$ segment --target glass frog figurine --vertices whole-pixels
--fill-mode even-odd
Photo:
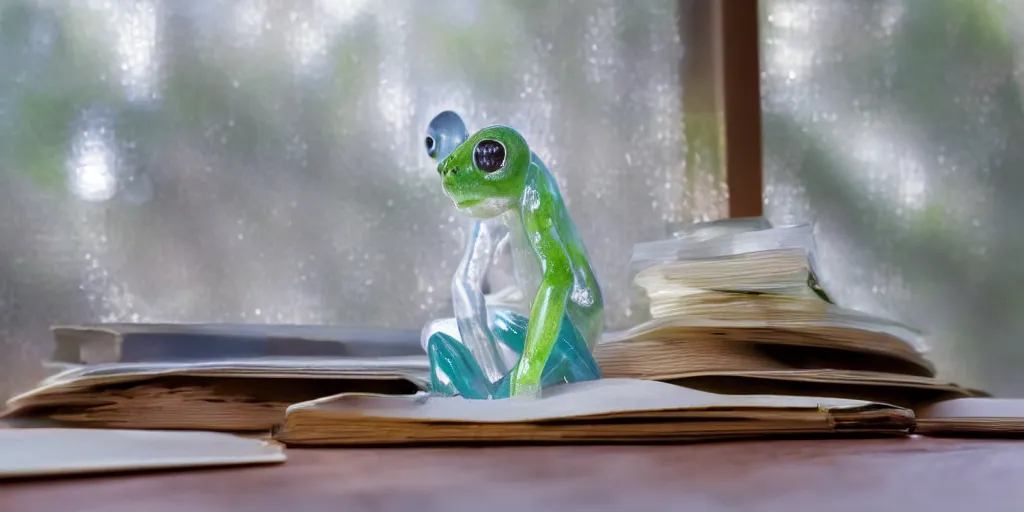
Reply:
[[[457,331],[443,321],[430,324],[423,330],[431,366],[432,390],[436,394],[474,399],[490,399],[540,395],[543,388],[559,383],[599,379],[600,370],[591,352],[603,331],[603,299],[588,254],[563,202],[554,178],[518,132],[506,126],[491,126],[469,137],[462,121],[455,113],[444,112],[433,119],[425,141],[428,153],[437,160],[443,190],[461,212],[477,220],[462,263],[452,282]],[[525,300],[521,307],[486,307],[480,284],[495,248],[506,235],[511,246],[514,271]]]

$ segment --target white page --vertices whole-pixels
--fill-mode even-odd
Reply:
[[[243,465],[285,462],[285,455],[280,445],[262,440],[211,432],[49,428],[27,429],[0,429],[0,479],[43,476],[228,465]]]
[[[14,406],[33,397],[70,388],[84,388],[89,386],[146,380],[156,377],[177,376],[294,378],[332,378],[336,379],[353,378],[365,379],[380,378],[403,378],[425,389],[429,380],[429,362],[425,356],[406,356],[389,358],[332,358],[308,357],[247,359],[205,362],[115,363],[72,367],[47,378],[37,387],[8,400],[8,406]]]
[[[44,385],[88,379],[104,379],[115,376],[130,375],[150,376],[165,374],[215,375],[236,374],[254,375],[288,373],[292,372],[309,374],[352,375],[398,373],[415,375],[429,371],[429,362],[426,356],[405,356],[386,358],[325,358],[319,357],[257,358],[233,360],[186,362],[108,363],[73,367],[51,376],[44,381]]]
[[[715,408],[794,408],[816,410],[822,408],[866,406],[872,402],[844,399],[763,395],[720,395],[660,382],[631,379],[602,379],[600,380],[559,385],[545,390],[546,395],[540,399],[471,400],[454,397],[430,397],[423,393],[413,396],[390,396],[363,394],[345,394],[293,405],[287,412],[313,407],[350,413],[357,416],[417,421],[453,421],[490,423],[535,421],[549,419],[631,412]]]
[[[972,398],[959,398],[940,402],[922,408],[917,411],[917,417],[921,419],[988,418],[1024,419],[1024,399]]]

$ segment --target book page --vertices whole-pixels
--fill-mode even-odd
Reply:
[[[919,367],[929,374],[934,374],[934,365],[905,340],[886,333],[870,329],[866,330],[852,326],[800,325],[791,323],[780,326],[764,320],[741,321],[682,316],[668,318],[658,318],[644,322],[626,331],[620,331],[602,341],[601,345],[642,341],[660,341],[666,343],[675,343],[714,339],[723,343],[736,342],[824,348],[857,352],[899,359]]]
[[[224,360],[259,357],[306,356],[333,357],[390,357],[422,354],[418,330],[358,329],[313,325],[217,324],[98,324],[92,325],[51,327],[56,344],[51,360],[67,363],[88,364],[127,362],[187,360]]]
[[[947,400],[923,407],[914,412],[919,419],[988,418],[1024,419],[1024,399],[974,398],[958,398],[960,399]]]
[[[191,323],[155,324],[133,323],[109,323],[111,324],[57,325],[50,329],[56,333],[65,333],[99,331],[114,335],[136,333],[177,333],[258,336],[282,338],[301,337],[299,338],[328,341],[368,340],[374,343],[385,343],[418,344],[419,330],[360,329],[322,325],[268,324],[213,324]]]
[[[155,469],[279,463],[285,461],[285,455],[280,445],[262,440],[209,432],[141,431],[129,430],[40,428],[23,429],[0,429],[0,479],[76,474],[148,470]]]
[[[114,363],[73,367],[49,377],[37,387],[10,399],[7,404],[10,409],[25,406],[40,396],[67,393],[104,385],[134,382],[161,377],[178,376],[236,378],[246,377],[275,378],[364,379],[400,379],[408,381],[421,389],[427,389],[429,380],[429,363],[425,355],[384,358],[270,358],[204,362],[128,363]]]
[[[356,416],[415,421],[440,421],[493,423],[498,422],[527,422],[551,419],[602,415],[643,411],[703,409],[715,408],[732,409],[770,409],[779,408],[816,410],[834,408],[867,406],[872,403],[854,400],[807,397],[756,395],[718,395],[660,382],[628,379],[602,379],[593,381],[564,384],[547,389],[545,397],[538,399],[475,400],[443,397],[430,397],[424,393],[413,396],[387,396],[360,394],[346,394],[294,405],[288,408],[288,414],[305,409],[326,410],[349,413]]]
[[[276,376],[321,375],[403,375],[419,376],[429,371],[429,361],[425,355],[381,358],[304,358],[300,357],[282,358],[262,358],[216,361],[128,363],[112,363],[73,367],[47,378],[43,386],[75,381],[92,380],[100,381],[116,380],[120,377],[131,376],[150,377],[160,375],[182,374],[212,376],[253,376],[257,375]]]

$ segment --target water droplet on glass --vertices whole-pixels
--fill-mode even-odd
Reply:
[[[74,136],[71,146],[71,154],[67,163],[69,177],[68,184],[73,194],[84,200],[97,202],[109,200],[115,195],[118,186],[117,171],[118,161],[113,134],[106,131],[103,125],[107,122],[106,118],[94,113],[86,113],[80,131]]]

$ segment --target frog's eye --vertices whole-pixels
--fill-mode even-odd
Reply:
[[[431,136],[427,136],[425,140],[425,147],[427,152],[430,157],[436,157],[436,144],[435,139]]]
[[[488,139],[484,139],[477,144],[474,150],[474,162],[477,168],[484,172],[489,173],[494,172],[501,169],[505,163],[506,153],[504,145],[496,140]]]

